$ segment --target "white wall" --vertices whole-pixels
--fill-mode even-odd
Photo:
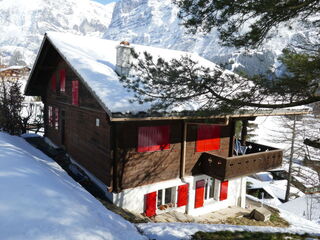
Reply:
[[[183,207],[177,208],[173,208],[169,209],[181,212],[185,212],[190,215],[196,216],[219,210],[227,207],[236,205],[244,207],[245,205],[245,177],[239,178],[230,179],[228,185],[228,198],[223,201],[219,201],[220,185],[220,181],[216,181],[215,192],[215,200],[204,201],[204,206],[199,208],[194,209],[195,201],[195,189],[196,181],[204,179],[209,177],[206,175],[200,175],[198,176],[190,176],[183,179],[175,179],[161,182],[153,184],[125,190],[117,194],[113,194],[113,203],[118,206],[122,208],[127,209],[133,212],[140,213],[144,213],[145,201],[145,194],[153,192],[158,190],[167,188],[172,187],[176,187],[188,183],[189,185],[189,194],[188,205]],[[161,211],[157,209],[157,214],[161,213]]]

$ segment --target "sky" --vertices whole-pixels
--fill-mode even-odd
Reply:
[[[93,0],[95,1],[103,4],[107,4],[112,2],[116,2],[119,0]]]

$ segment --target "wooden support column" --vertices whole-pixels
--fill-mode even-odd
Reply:
[[[116,123],[112,123],[111,128],[111,138],[110,140],[112,144],[113,156],[113,160],[112,185],[112,192],[119,192],[118,173],[119,160],[118,141],[117,135],[118,127]]]
[[[187,130],[187,126],[188,126],[186,122],[184,121],[182,121],[182,133],[181,150],[181,155],[180,172],[180,178],[184,178],[185,174],[185,170],[186,152],[186,148]]]
[[[229,151],[228,156],[231,157],[233,156],[234,143],[235,137],[235,120],[231,119],[229,122],[230,134],[229,147]]]
[[[242,120],[242,124],[241,139],[241,145],[245,146],[247,138],[248,133],[247,135],[248,120],[246,119],[244,120]]]

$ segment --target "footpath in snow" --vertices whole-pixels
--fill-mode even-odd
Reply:
[[[27,143],[24,139],[6,134],[0,132],[0,239],[11,240],[29,239],[36,240],[105,240],[139,240],[146,239],[144,236],[140,235],[135,226],[107,209],[68,175],[58,164],[38,150]]]

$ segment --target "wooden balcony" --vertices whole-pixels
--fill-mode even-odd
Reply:
[[[213,177],[222,180],[243,176],[250,175],[257,172],[265,171],[271,169],[276,168],[280,166],[282,162],[283,154],[282,150],[258,144],[254,143],[247,142],[248,150],[247,148],[246,154],[237,156],[227,157],[223,157],[208,153],[203,153],[201,156],[201,162],[200,164],[202,173]]]

